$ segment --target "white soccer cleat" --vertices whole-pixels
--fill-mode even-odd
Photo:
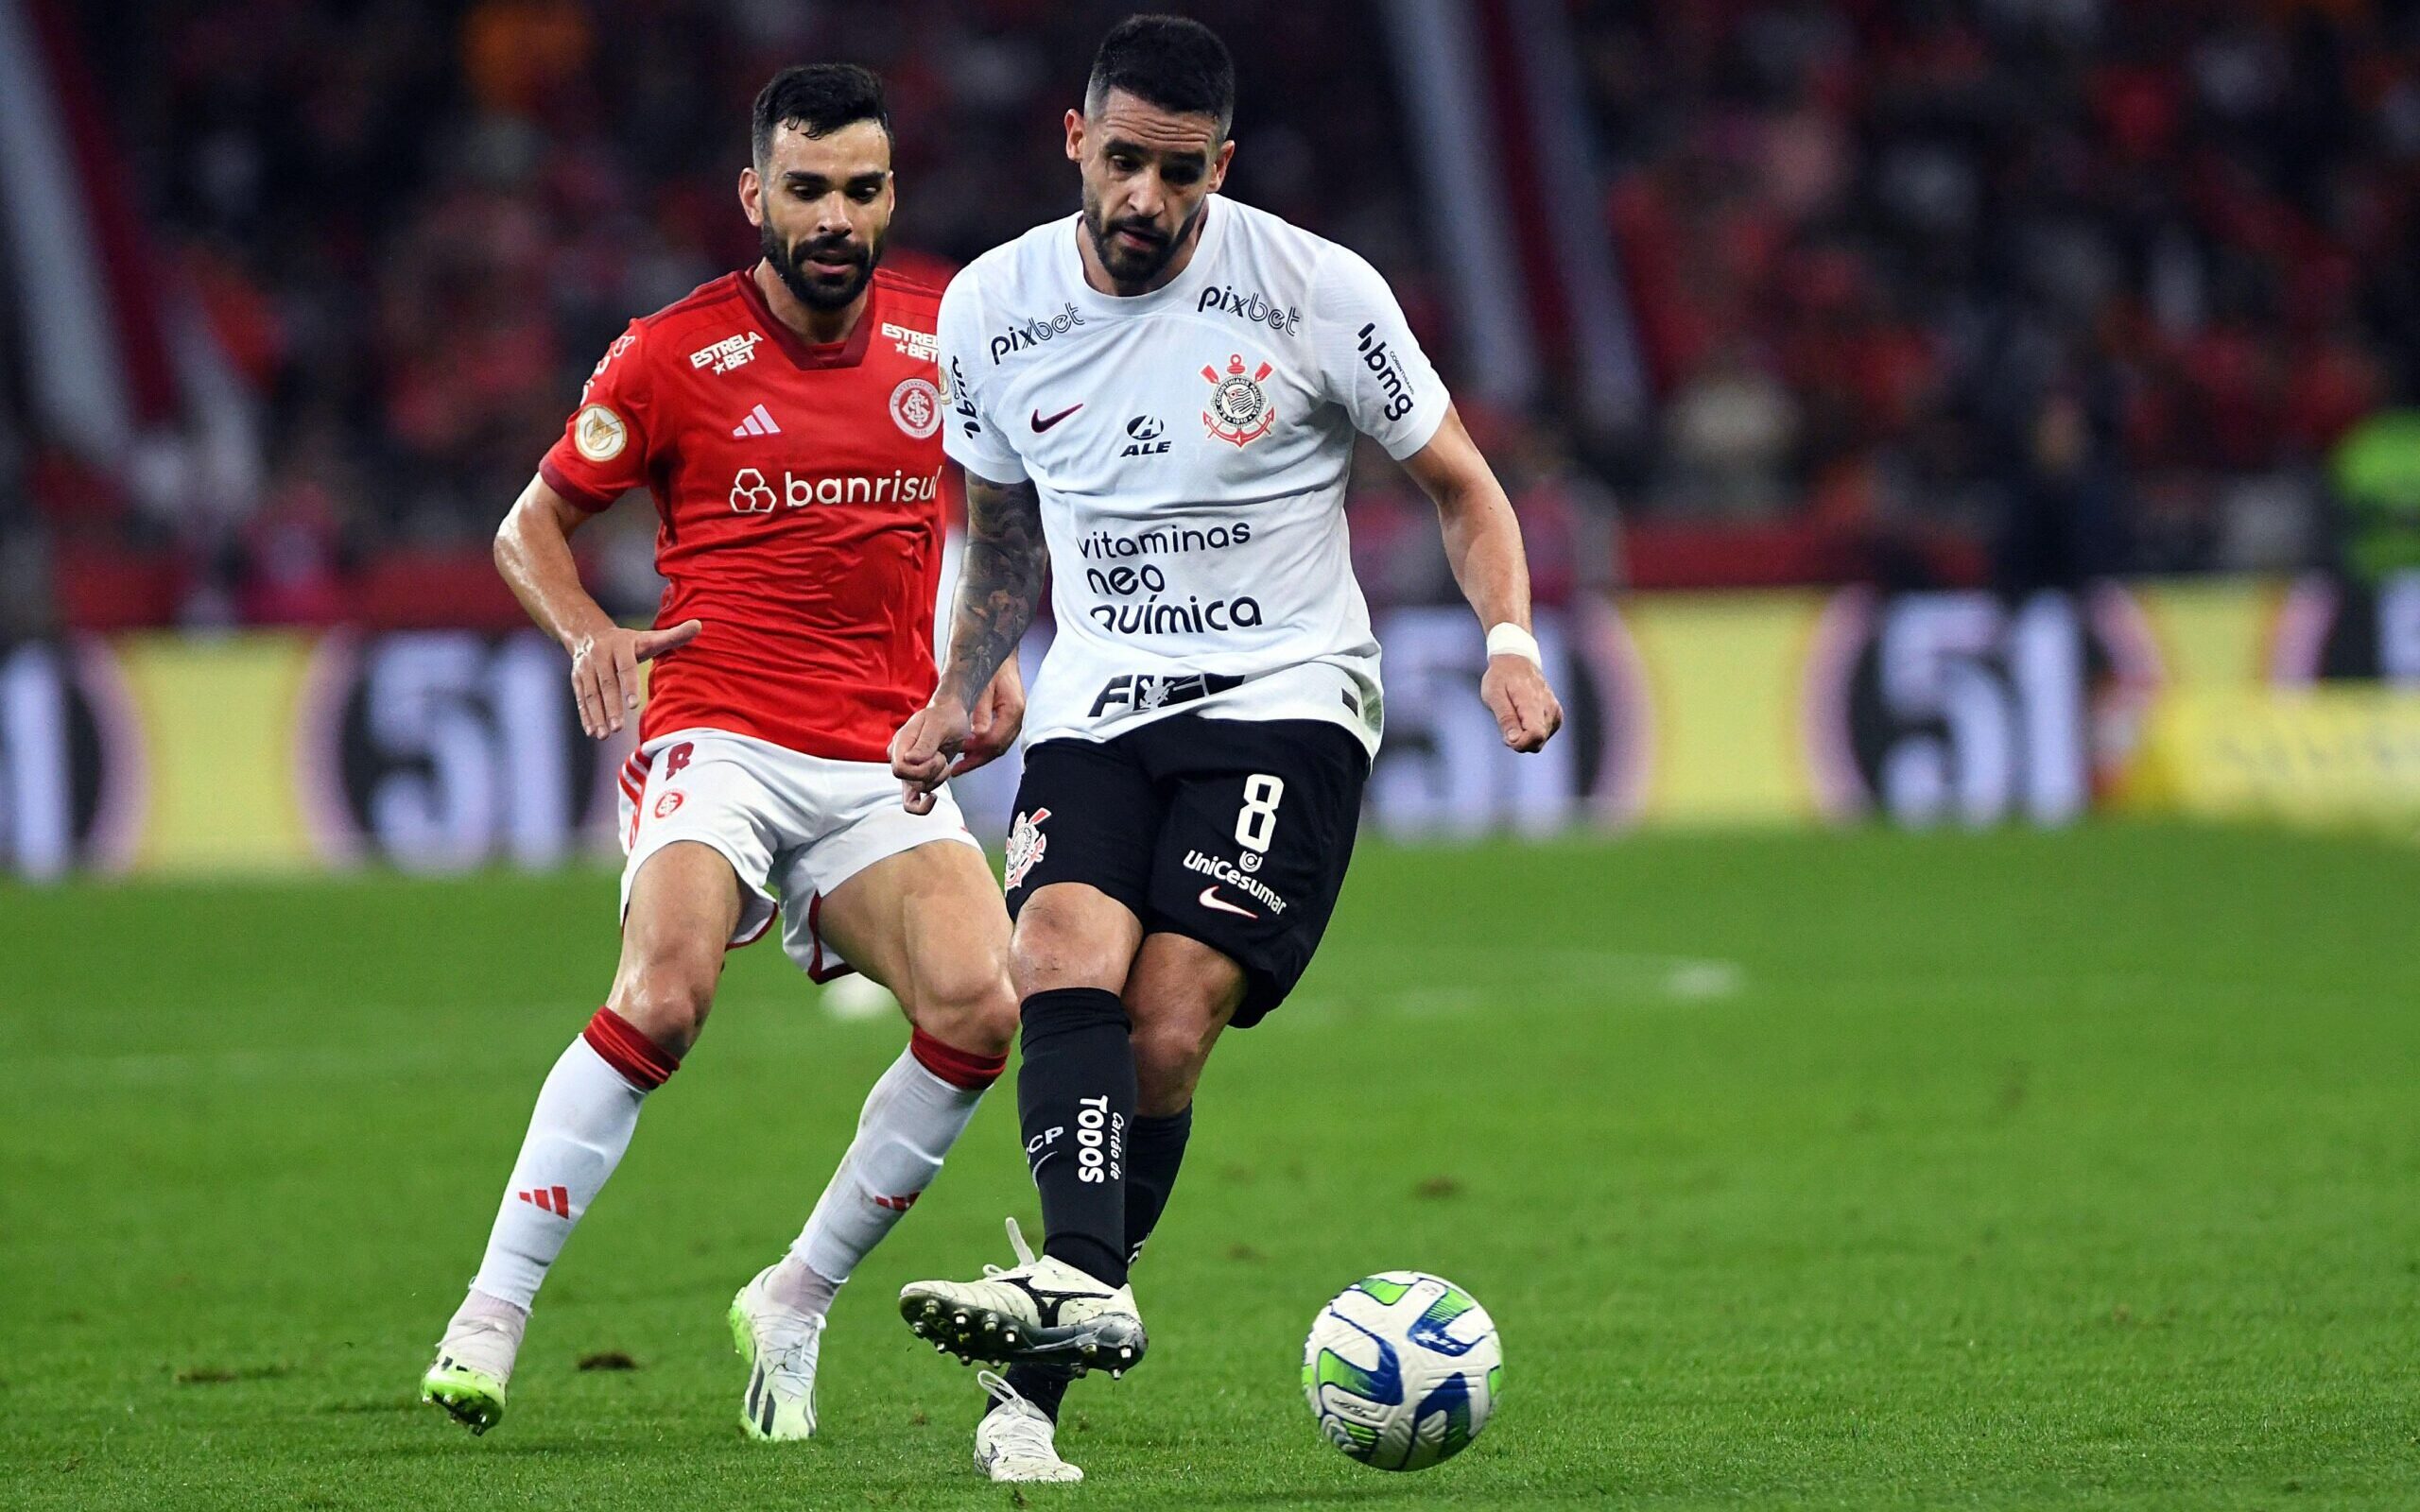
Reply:
[[[1081,1469],[1060,1457],[1055,1449],[1055,1424],[1042,1409],[1019,1394],[1001,1377],[986,1369],[977,1374],[977,1381],[994,1400],[994,1404],[977,1425],[975,1442],[975,1463],[993,1482],[1079,1482],[1084,1477]]]
[[[1033,1256],[1012,1217],[1006,1228],[1019,1263],[1008,1269],[986,1263],[983,1280],[970,1282],[919,1281],[902,1289],[900,1312],[913,1332],[963,1362],[1025,1363],[1051,1366],[1080,1375],[1098,1368],[1116,1376],[1142,1361],[1148,1342],[1130,1285],[1112,1288],[1056,1258]]]
[[[825,1317],[781,1305],[766,1295],[765,1284],[773,1268],[769,1266],[735,1295],[728,1314],[735,1349],[752,1367],[743,1400],[742,1425],[749,1437],[760,1440],[803,1440],[815,1432],[814,1385]]]
[[[442,1408],[477,1436],[496,1426],[505,1413],[508,1389],[521,1338],[518,1334],[485,1317],[457,1317],[438,1348],[436,1359],[423,1377],[421,1400]]]

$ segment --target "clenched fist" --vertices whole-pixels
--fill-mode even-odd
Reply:
[[[1496,720],[1506,747],[1521,753],[1539,751],[1560,729],[1564,714],[1540,666],[1520,655],[1491,656],[1482,678],[1480,692],[1483,702]]]
[[[984,765],[1011,747],[1021,730],[1026,703],[1021,673],[1012,660],[1001,666],[970,711],[943,687],[899,729],[890,746],[892,771],[903,782],[903,805],[912,814],[928,814],[934,805],[934,793],[944,780]]]

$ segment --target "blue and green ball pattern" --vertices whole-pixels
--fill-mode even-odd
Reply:
[[[1376,1469],[1409,1471],[1439,1463],[1464,1450],[1484,1427],[1502,1388],[1501,1349],[1494,1322],[1470,1294],[1442,1278],[1414,1271],[1390,1271],[1360,1279],[1332,1299],[1316,1318],[1304,1350],[1303,1382],[1307,1400],[1324,1436],[1347,1456]]]

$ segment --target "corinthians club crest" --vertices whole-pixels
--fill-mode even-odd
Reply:
[[[1006,844],[1005,864],[1005,890],[1012,891],[1023,885],[1026,875],[1045,855],[1047,841],[1040,827],[1050,816],[1051,810],[1038,807],[1029,814],[1017,814]]]
[[[1208,407],[1201,416],[1209,435],[1241,448],[1267,434],[1273,423],[1274,414],[1261,383],[1273,371],[1270,363],[1259,363],[1256,371],[1247,374],[1242,355],[1232,353],[1223,375],[1211,364],[1201,369],[1202,376],[1214,386]]]

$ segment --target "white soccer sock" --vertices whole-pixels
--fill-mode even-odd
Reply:
[[[674,1062],[605,1009],[557,1060],[541,1090],[472,1289],[527,1311],[531,1307],[543,1280],[575,1227],[610,1177],[630,1143],[647,1091],[668,1075]]]
[[[527,1322],[528,1310],[492,1297],[474,1287],[450,1321],[440,1348],[441,1356],[456,1364],[484,1372],[502,1382],[510,1380]]]
[[[939,1172],[947,1152],[973,1115],[985,1089],[997,1077],[1005,1057],[983,1057],[958,1051],[918,1031],[908,1049],[881,1075],[869,1094],[853,1142],[778,1273],[786,1304],[818,1314],[828,1312],[831,1296],[905,1213]]]

